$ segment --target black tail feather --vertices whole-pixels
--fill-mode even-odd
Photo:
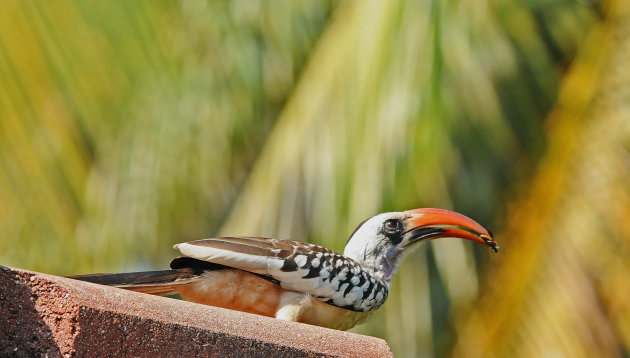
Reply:
[[[202,272],[226,269],[230,269],[229,267],[219,264],[196,259],[189,257],[176,257],[170,264],[172,270],[165,270],[123,273],[103,274],[94,274],[71,276],[68,278],[104,285],[106,285],[141,292],[158,295],[165,295],[176,292],[178,286],[188,284],[199,279]],[[256,274],[262,278],[271,282],[278,283],[278,281],[268,276],[264,275]]]
[[[159,271],[151,271],[107,274],[94,274],[71,276],[69,278],[105,285],[114,286],[118,286],[144,284],[150,284],[172,282],[179,279],[189,278],[196,275],[187,270],[161,270]]]
[[[189,283],[199,278],[199,275],[194,273],[192,269],[178,269],[176,270],[168,270],[105,274],[94,274],[74,276],[68,277],[70,278],[98,284],[111,286],[141,292],[159,295],[163,295],[175,292],[177,286]]]

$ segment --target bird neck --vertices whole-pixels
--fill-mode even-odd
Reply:
[[[348,250],[347,247],[344,251],[344,256],[351,258],[358,263],[375,277],[381,280],[389,287],[393,276],[396,272],[402,255],[402,250],[395,250],[385,253],[381,253],[367,252],[366,250],[358,251]]]

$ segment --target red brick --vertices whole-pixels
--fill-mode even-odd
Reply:
[[[43,274],[0,266],[0,356],[35,356],[122,357],[126,356],[141,357],[270,357],[392,357],[391,351],[385,341],[372,337],[280,320],[172,299],[154,296]]]

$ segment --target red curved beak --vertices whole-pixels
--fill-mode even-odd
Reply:
[[[475,221],[461,214],[442,209],[428,208],[423,208],[406,211],[406,217],[404,223],[404,233],[412,233],[411,238],[402,245],[406,246],[414,242],[426,239],[434,239],[448,237],[455,237],[473,241],[491,247],[494,252],[497,252],[499,247],[493,239],[491,233]]]

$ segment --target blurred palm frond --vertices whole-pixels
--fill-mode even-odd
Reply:
[[[505,253],[493,269],[492,279],[487,281],[478,306],[462,324],[455,355],[470,357],[537,356],[608,357],[623,356],[630,344],[629,326],[630,314],[627,297],[630,287],[626,279],[630,273],[626,263],[630,258],[630,228],[627,218],[630,213],[630,187],[627,179],[630,175],[630,71],[625,64],[630,48],[630,8],[621,1],[609,1],[604,24],[593,29],[581,53],[564,80],[557,105],[549,119],[549,146],[531,187],[531,192],[514,206],[504,238]]]
[[[555,103],[561,78],[585,38],[599,22],[598,4],[557,0],[533,1],[259,1],[100,2],[63,0],[53,3],[6,1],[0,14],[0,201],[1,261],[5,264],[58,274],[142,269],[164,264],[173,255],[169,244],[224,233],[304,239],[341,250],[354,225],[377,212],[427,206],[453,208],[499,230],[508,221],[507,235],[514,235],[514,217],[529,222],[522,231],[539,235],[555,217],[571,234],[589,222],[622,222],[627,195],[621,193],[609,218],[592,212],[589,221],[575,212],[614,194],[608,184],[620,185],[628,146],[620,129],[624,112],[607,113],[591,103],[608,101],[612,78],[624,83],[624,76],[605,77],[602,64],[597,72],[574,75],[586,61],[578,62],[565,80],[558,107],[549,121],[550,135],[545,137],[544,119]],[[440,356],[481,352],[512,353],[534,329],[548,323],[544,317],[509,310],[521,292],[540,300],[531,280],[546,271],[534,265],[543,254],[546,232],[540,240],[524,241],[520,258],[512,257],[517,240],[507,242],[507,251],[494,268],[485,265],[495,259],[465,243],[447,239],[423,246],[403,263],[387,305],[356,331],[386,338],[397,356]],[[624,302],[619,268],[591,259],[572,266],[573,259],[602,248],[604,260],[611,246],[593,246],[596,225],[571,237],[571,249],[552,255],[544,268],[561,261],[564,271],[555,280],[571,279],[586,292],[596,284],[596,293],[619,318],[592,318],[628,345],[627,307]],[[516,202],[550,217],[537,221],[505,204],[534,178],[531,198]],[[600,55],[600,63],[611,63],[619,42],[600,35],[611,50]],[[501,318],[486,321],[493,301],[502,302]],[[481,326],[490,340],[474,341],[474,331]],[[608,226],[619,237],[627,237],[628,227]],[[501,284],[515,282],[505,291],[485,282],[489,279]],[[505,272],[503,283],[493,274],[486,279],[485,270]],[[619,342],[604,339],[597,347],[613,347]],[[571,127],[569,117],[581,117],[579,129]],[[555,282],[540,280],[542,294]],[[598,191],[583,189],[599,178]],[[573,275],[581,269],[587,278],[578,282]],[[576,170],[580,163],[589,163],[581,177]],[[607,281],[588,278],[595,273],[605,275]],[[577,216],[561,218],[559,208]],[[506,322],[510,337],[500,340]],[[511,271],[507,261],[521,262]],[[481,294],[481,305],[470,313]]]

